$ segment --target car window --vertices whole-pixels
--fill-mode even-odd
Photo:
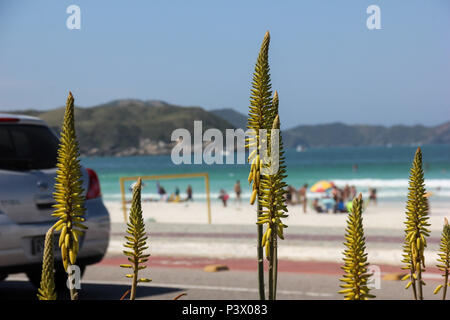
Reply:
[[[11,136],[11,140],[12,140],[15,147],[15,150],[17,157],[22,158],[26,157],[28,158],[32,157],[31,151],[32,149],[30,142],[31,138],[29,134],[28,134],[22,130],[12,129],[14,130],[10,130]]]
[[[53,134],[50,129],[44,126],[34,125],[0,125],[0,169],[13,170],[20,170],[43,169],[52,168],[56,167],[58,143],[58,139]]]
[[[9,156],[13,156],[14,152],[14,149],[12,144],[12,140],[10,139],[10,135],[8,130],[6,129],[8,128],[2,127],[0,125],[0,157]]]

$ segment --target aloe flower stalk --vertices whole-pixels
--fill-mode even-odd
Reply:
[[[252,187],[251,204],[257,199],[257,217],[260,216],[262,207],[260,201],[261,194],[260,187],[261,174],[259,137],[260,129],[269,129],[273,123],[269,122],[268,113],[271,107],[271,99],[272,93],[270,79],[270,69],[268,59],[268,54],[270,39],[270,34],[266,31],[260,50],[253,75],[249,112],[248,125],[248,129],[253,130],[254,135],[247,139],[248,142],[247,147],[255,147],[254,153],[250,154],[248,161],[251,165],[249,177],[249,184],[253,183]],[[259,295],[261,300],[265,300],[264,275],[264,263],[262,243],[263,231],[262,225],[257,225],[257,248],[258,270],[258,283]]]
[[[440,245],[440,251],[438,260],[439,264],[437,266],[439,270],[443,271],[444,274],[442,275],[444,279],[443,284],[438,285],[434,291],[434,294],[437,294],[443,288],[442,296],[442,300],[446,300],[447,289],[450,285],[449,279],[450,263],[450,227],[447,218],[444,218],[444,225]]]
[[[125,236],[126,242],[123,246],[131,250],[124,250],[123,252],[127,257],[130,264],[123,264],[119,267],[132,269],[132,273],[126,275],[126,277],[132,279],[132,285],[130,295],[130,300],[135,300],[136,294],[137,284],[141,282],[149,282],[152,280],[145,278],[139,278],[139,271],[146,268],[145,262],[148,261],[149,254],[144,254],[144,250],[148,248],[146,245],[147,238],[145,230],[145,226],[142,213],[141,202],[141,189],[142,183],[140,178],[139,178],[133,189],[133,196],[129,218],[129,222],[127,224],[127,230],[128,236]]]
[[[367,285],[368,280],[371,275],[367,273],[367,268],[369,264],[367,261],[367,256],[363,226],[362,211],[363,199],[361,194],[353,200],[352,207],[347,220],[347,225],[345,238],[346,240],[345,244],[346,248],[344,252],[344,264],[341,268],[345,271],[345,275],[339,280],[343,283],[339,286],[343,289],[338,292],[345,295],[345,300],[367,300],[376,297],[369,293],[370,289]]]
[[[425,264],[424,251],[427,245],[426,237],[430,236],[430,231],[426,228],[431,225],[428,222],[428,203],[425,196],[424,175],[422,167],[422,153],[420,148],[417,148],[410,172],[408,200],[406,205],[405,238],[403,248],[403,258],[402,262],[407,265],[402,268],[410,271],[402,280],[409,280],[405,288],[412,287],[414,299],[419,300],[423,300],[423,290],[422,288],[425,283],[422,278],[422,274],[425,270]]]
[[[59,219],[54,225],[55,231],[60,231],[59,242],[64,269],[69,272],[69,266],[75,264],[79,248],[80,237],[83,236],[83,230],[88,228],[82,223],[85,221],[84,214],[85,213],[84,202],[85,198],[83,194],[81,169],[79,157],[80,153],[75,131],[74,108],[74,99],[71,92],[69,92],[65,111],[58,152],[56,178],[54,197],[56,202],[53,216]],[[70,291],[72,300],[77,300],[77,293],[72,283]],[[74,281],[69,274],[69,279]]]
[[[55,288],[54,269],[54,263],[53,240],[53,227],[51,227],[46,234],[45,239],[43,258],[42,271],[40,286],[37,296],[39,300],[56,300],[57,297]]]
[[[266,226],[261,245],[265,247],[266,257],[269,262],[269,300],[275,300],[276,298],[278,267],[277,261],[278,238],[284,239],[283,229],[287,227],[282,221],[282,218],[288,217],[287,212],[288,211],[285,203],[286,185],[284,181],[286,177],[286,171],[283,147],[280,132],[278,135],[278,141],[275,141],[276,136],[272,136],[273,132],[267,137],[269,147],[268,150],[268,157],[271,163],[263,164],[263,167],[273,166],[278,162],[278,170],[262,175],[260,185],[262,210],[258,220],[257,224]],[[276,130],[280,130],[280,123],[278,113],[278,95],[275,91],[271,116],[275,116],[273,122],[272,129]],[[277,149],[272,149],[275,144],[279,144]]]

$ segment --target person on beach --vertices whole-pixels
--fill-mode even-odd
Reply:
[[[187,189],[186,190],[187,197],[185,201],[193,201],[193,191],[191,185],[188,185]]]
[[[336,203],[334,199],[330,195],[326,195],[326,196],[322,198],[322,204],[325,206],[324,211],[328,213],[332,213],[334,212],[335,204]]]
[[[342,192],[338,187],[334,186],[333,187],[331,193],[333,201],[334,199],[333,213],[338,213],[339,211],[340,204],[342,201]]]
[[[350,186],[347,184],[346,184],[343,190],[343,201],[345,202],[350,198],[351,190]]]
[[[369,200],[368,204],[372,203],[372,201],[375,206],[377,205],[377,192],[376,188],[370,188],[369,191]]]
[[[343,213],[347,212],[347,209],[346,209],[344,201],[342,197],[342,192],[341,195],[338,200],[336,211],[337,214],[337,212],[339,213]]]
[[[293,188],[290,184],[287,188],[286,193],[286,204],[293,204],[293,195],[295,192],[295,188]]]
[[[322,207],[319,203],[319,200],[316,198],[315,198],[312,203],[312,206],[314,210],[318,213],[323,213],[324,211]]]
[[[175,200],[173,201],[178,202],[180,201],[180,188],[179,190],[178,185],[175,189],[175,193],[174,191],[175,196]]]
[[[291,188],[291,200],[292,204],[296,204],[300,203],[298,195],[298,193],[295,187],[291,186],[292,190]]]
[[[219,199],[221,199],[224,207],[228,206],[227,205],[227,202],[229,198],[229,196],[225,190],[223,189],[220,190]]]
[[[157,191],[160,196],[160,200],[162,201],[166,201],[167,195],[165,190],[160,184],[158,180],[156,183],[157,189]]]
[[[306,213],[307,211],[307,192],[308,184],[304,184],[303,187],[300,188],[298,192],[298,195],[300,204],[302,204],[303,208],[303,212]]]
[[[349,200],[351,200],[351,201],[356,197],[357,191],[355,186],[353,184],[350,188]]]
[[[242,190],[241,189],[240,182],[241,181],[237,180],[235,186],[234,185],[234,190],[236,195],[235,202],[241,204],[241,194]]]

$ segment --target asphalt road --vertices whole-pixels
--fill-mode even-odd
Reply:
[[[155,257],[153,262],[149,268],[142,271],[142,276],[151,278],[153,282],[139,285],[137,292],[137,299],[157,299],[170,300],[182,293],[187,293],[179,299],[198,299],[202,300],[213,299],[228,299],[235,300],[258,299],[256,271],[254,264],[244,259],[233,259],[217,261],[198,258],[188,258],[184,257],[174,258]],[[300,262],[296,263],[281,262],[278,284],[278,299],[342,299],[342,295],[337,294],[340,275],[337,265],[318,262],[314,263]],[[130,288],[130,280],[124,277],[126,270],[119,267],[119,263],[124,263],[123,258],[119,256],[109,256],[102,263],[88,267],[84,276],[79,294],[79,299],[108,299],[117,300]],[[9,277],[0,283],[0,300],[23,300],[36,299],[36,290],[27,280],[25,274],[17,274]],[[410,299],[413,292],[404,289],[404,282],[381,280],[380,289],[375,289],[371,292],[376,295],[378,299]],[[219,262],[229,266],[231,270],[216,272],[205,272],[203,269],[205,265]],[[427,299],[438,299],[431,293],[440,280],[436,279],[428,279],[424,294]],[[67,299],[67,293],[63,292],[58,297]]]

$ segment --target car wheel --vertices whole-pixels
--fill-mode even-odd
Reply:
[[[58,291],[62,291],[67,289],[67,284],[66,286],[67,278],[67,274],[63,268],[57,268],[55,271],[55,282],[56,290]],[[36,288],[40,288],[41,274],[42,270],[40,267],[39,269],[33,270],[26,273],[27,276],[29,280]],[[80,265],[79,268],[80,266],[81,277],[83,276],[85,271],[86,267],[85,265]]]

